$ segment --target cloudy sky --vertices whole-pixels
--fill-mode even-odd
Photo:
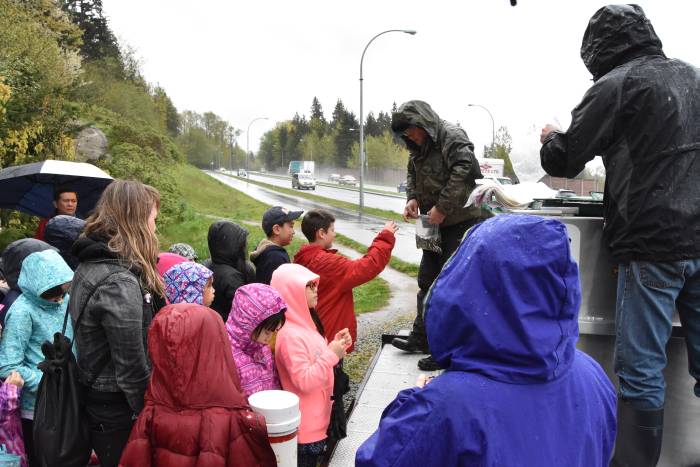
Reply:
[[[305,0],[296,1],[152,0],[103,0],[105,12],[118,39],[138,50],[146,79],[165,88],[179,110],[213,111],[244,131],[252,119],[265,115],[270,120],[255,122],[250,133],[251,150],[257,149],[260,136],[277,122],[290,118],[297,112],[308,115],[313,96],[319,97],[328,118],[339,97],[348,108],[359,115],[359,71],[361,54],[369,39],[386,29],[416,29],[418,34],[389,33],[371,44],[364,59],[364,112],[386,110],[409,99],[425,99],[445,119],[461,124],[475,143],[478,155],[491,138],[491,120],[484,110],[466,105],[474,102],[490,109],[497,128],[505,124],[514,139],[514,161],[537,163],[539,128],[548,121],[557,121],[567,127],[571,108],[576,105],[592,81],[579,56],[581,39],[590,16],[606,2],[587,0],[521,0],[512,8],[508,0],[356,1],[348,2]],[[649,0],[640,2],[661,38],[666,54],[700,66],[700,30],[697,26],[700,4],[697,0]],[[247,144],[243,133],[239,144]]]

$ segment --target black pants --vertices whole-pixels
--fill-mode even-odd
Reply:
[[[320,441],[306,444],[298,444],[298,450],[297,463],[298,467],[317,467],[318,464],[326,448],[326,439]]]
[[[424,321],[424,300],[431,286],[441,271],[443,266],[459,246],[466,231],[473,226],[483,221],[485,219],[476,219],[449,226],[440,228],[441,242],[442,253],[440,253],[424,250],[422,256],[417,278],[419,289],[417,296],[417,311],[411,334],[421,342],[424,342],[427,348],[427,338]]]
[[[27,457],[29,467],[34,467],[39,465],[36,458],[34,453],[33,430],[33,420],[27,419],[22,418],[21,421],[25,450]]]
[[[87,392],[85,409],[90,429],[91,446],[96,453],[102,467],[117,467],[123,450],[127,442],[132,427],[134,423],[133,411],[130,407],[123,393],[108,393],[91,390]]]

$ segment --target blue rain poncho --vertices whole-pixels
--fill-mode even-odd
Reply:
[[[447,370],[422,389],[415,388],[402,391],[383,413],[379,428],[359,449],[356,456],[356,466],[436,466],[528,466],[607,467],[612,453],[616,431],[616,398],[613,385],[596,361],[574,348],[578,338],[578,312],[581,300],[578,269],[570,254],[566,228],[560,221],[533,216],[499,215],[471,229],[434,284],[426,300],[426,328],[433,357]]]

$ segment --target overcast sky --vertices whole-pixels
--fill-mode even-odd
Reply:
[[[484,110],[466,104],[482,104],[492,112],[496,128],[505,124],[514,139],[514,162],[538,161],[539,131],[543,124],[556,119],[566,128],[572,110],[592,82],[579,54],[582,35],[592,14],[606,2],[587,0],[521,0],[512,8],[509,0],[429,1],[357,0],[353,2],[269,0],[265,1],[103,0],[104,10],[117,37],[137,50],[147,80],[162,85],[179,110],[213,111],[244,132],[253,118],[265,116],[270,120],[253,123],[250,134],[250,150],[257,150],[261,135],[280,121],[291,118],[295,112],[308,115],[312,98],[317,95],[328,119],[338,98],[359,116],[359,71],[361,54],[369,39],[386,29],[416,29],[418,34],[387,33],[372,43],[364,59],[364,113],[390,110],[392,104],[418,98],[429,102],[442,118],[461,124],[475,144],[477,156],[491,139],[491,120]],[[640,2],[662,40],[666,54],[700,66],[699,1],[693,0],[653,0]],[[245,148],[246,136],[242,134],[238,143]]]

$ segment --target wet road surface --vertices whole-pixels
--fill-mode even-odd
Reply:
[[[266,204],[283,206],[293,210],[307,210],[322,208],[332,213],[336,219],[335,225],[336,231],[364,245],[368,246],[383,227],[386,220],[367,215],[360,216],[357,212],[331,206],[322,203],[277,192],[239,179],[215,172],[207,171],[204,172],[229,186],[242,192]],[[415,228],[412,224],[400,222],[398,231],[396,235],[396,244],[393,251],[393,255],[402,260],[413,263],[418,264],[421,258],[421,251],[415,247]]]
[[[400,197],[398,193],[384,195],[365,192],[364,199],[365,206],[368,207],[392,211],[398,213],[402,213],[406,202],[404,193]],[[359,190],[331,186],[325,185],[317,185],[316,190],[308,190],[309,192],[317,195],[342,201],[359,204]],[[291,189],[291,179],[254,173],[249,175],[250,179],[256,181]],[[390,187],[369,186],[365,185],[366,189],[390,190]]]

